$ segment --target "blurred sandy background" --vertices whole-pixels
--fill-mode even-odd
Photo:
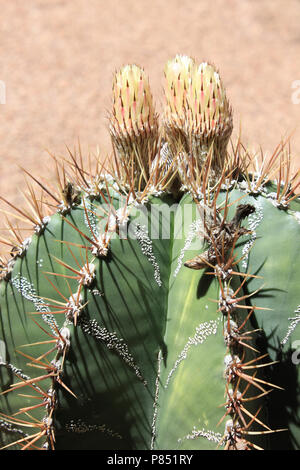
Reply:
[[[104,156],[110,152],[110,141],[107,129],[107,110],[110,106],[112,75],[115,69],[131,61],[143,66],[149,74],[158,109],[162,98],[162,72],[166,60],[178,53],[193,55],[198,61],[209,60],[218,66],[234,109],[236,130],[242,124],[244,141],[256,149],[260,144],[265,152],[271,153],[282,137],[294,131],[291,141],[293,151],[300,163],[300,104],[293,104],[292,97],[296,90],[292,88],[294,82],[300,79],[300,0],[118,0],[0,0],[0,81],[6,85],[6,104],[0,104],[0,193],[16,204],[21,201],[18,191],[24,184],[18,164],[24,166],[36,175],[50,173],[46,149],[58,154],[66,154],[66,145],[73,148],[79,136],[83,151],[94,150],[98,144]]]

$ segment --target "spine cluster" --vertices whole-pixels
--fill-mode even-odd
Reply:
[[[217,223],[207,227],[207,239],[210,245],[209,249],[203,254],[184,264],[191,269],[213,268],[212,274],[217,278],[220,289],[220,294],[218,302],[218,311],[223,315],[223,333],[226,350],[224,362],[225,396],[225,413],[218,424],[225,420],[225,432],[219,444],[224,444],[227,450],[236,450],[263,449],[257,445],[251,442],[251,436],[258,436],[282,430],[271,430],[258,416],[262,408],[262,398],[271,392],[274,388],[282,389],[276,385],[272,384],[261,378],[257,377],[259,370],[275,363],[273,362],[261,362],[268,354],[261,355],[255,346],[255,335],[257,331],[251,325],[251,316],[259,307],[253,306],[246,302],[257,292],[249,294],[243,294],[243,286],[248,279],[255,276],[249,273],[241,273],[236,270],[237,262],[234,253],[238,239],[250,232],[241,227],[241,221],[255,210],[253,206],[245,205],[239,205],[231,222],[221,221],[217,213],[214,218]],[[259,425],[260,429],[253,431],[251,427]],[[252,408],[255,412],[249,410],[249,403]],[[260,405],[255,405],[256,400]]]

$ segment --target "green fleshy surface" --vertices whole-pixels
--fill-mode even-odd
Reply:
[[[224,432],[224,426],[229,416],[220,423],[225,411],[222,405],[226,400],[225,394],[224,360],[225,350],[223,331],[223,324],[225,320],[222,313],[218,312],[218,305],[215,301],[220,297],[220,287],[216,278],[208,274],[212,269],[195,271],[184,267],[183,263],[206,249],[204,241],[196,239],[189,249],[185,245],[190,233],[186,233],[184,239],[173,239],[172,264],[169,285],[167,327],[165,338],[167,346],[167,353],[161,363],[160,383],[158,406],[156,449],[166,449],[213,450],[217,449]],[[174,234],[179,233],[182,225],[182,217],[179,210],[176,215]],[[236,316],[241,324],[248,312],[243,309],[236,309]],[[265,448],[267,444],[265,437],[258,437],[249,440]],[[256,400],[255,405],[247,405],[247,409],[254,414],[264,400]],[[245,362],[252,360],[256,356],[252,351],[247,350]],[[250,387],[245,397],[255,396],[260,392]],[[187,195],[181,200],[180,207],[192,203]],[[244,327],[244,332],[253,329],[249,320]],[[257,335],[253,335],[252,347],[256,347]],[[237,289],[238,284],[234,281],[231,288]],[[265,421],[266,416],[261,414],[259,418]],[[179,258],[183,262],[179,270]],[[194,221],[200,217],[195,213]],[[246,371],[252,375],[254,371]]]
[[[152,404],[156,375],[156,361],[158,350],[162,348],[165,323],[165,312],[167,285],[169,275],[170,239],[152,243],[153,257],[160,259],[159,274],[161,287],[154,276],[155,267],[142,252],[139,240],[119,240],[117,236],[111,241],[111,250],[106,260],[95,260],[97,281],[90,290],[84,289],[84,302],[89,301],[84,314],[87,319],[96,321],[99,329],[105,328],[106,332],[115,333],[118,346],[127,348],[127,358],[133,358],[133,366],[128,365],[118,352],[108,348],[104,341],[83,333],[80,320],[76,329],[71,325],[71,346],[65,365],[64,382],[76,396],[77,400],[59,386],[59,408],[56,414],[55,425],[57,429],[56,444],[57,449],[70,447],[87,448],[148,448],[151,437]],[[17,260],[12,275],[12,279],[26,278],[25,282],[35,289],[36,295],[64,302],[42,272],[73,274],[57,262],[54,256],[77,269],[77,267],[66,243],[61,243],[57,240],[70,241],[74,244],[88,244],[83,237],[57,214],[50,221],[43,236],[34,236],[25,257]],[[28,375],[36,376],[35,370],[25,365],[28,361],[13,350],[21,345],[49,339],[33,322],[28,312],[35,312],[34,302],[24,298],[31,294],[23,287],[23,297],[13,283],[1,282],[1,338],[5,341],[8,361]],[[6,414],[12,414],[22,406],[32,405],[32,400],[20,398],[15,392],[1,396],[1,411]],[[77,282],[68,278],[69,288],[65,279],[46,274],[66,299],[77,290]],[[66,218],[91,238],[89,226],[84,220],[84,210],[78,207]],[[8,378],[6,368],[0,367],[4,376],[1,382],[3,391],[19,379],[12,376]],[[35,357],[45,351],[45,345],[24,350]],[[134,214],[140,224],[147,226],[147,218],[142,214]],[[97,428],[97,432],[80,433],[84,422],[91,429]],[[51,334],[50,328],[44,324],[39,314],[32,316]],[[58,314],[54,316],[60,328],[64,322],[64,315]],[[73,254],[80,260],[79,247],[70,245]],[[42,408],[34,417],[41,420],[45,414]],[[76,432],[65,432],[75,427],[70,426],[72,419],[76,424]],[[3,445],[15,440],[15,432],[11,441],[3,436]],[[51,385],[48,380],[46,385],[45,390]]]
[[[249,304],[272,310],[256,310],[255,315],[257,326],[263,330],[260,342],[260,351],[267,352],[272,360],[280,362],[265,370],[269,381],[282,387],[284,391],[274,390],[270,396],[268,402],[269,421],[271,429],[289,428],[288,432],[274,434],[270,439],[272,449],[300,449],[300,396],[299,392],[300,374],[299,364],[295,363],[295,359],[299,358],[299,346],[296,342],[300,340],[300,321],[285,343],[281,344],[288,332],[291,321],[296,316],[295,311],[300,305],[299,275],[300,263],[300,222],[295,218],[295,213],[300,211],[300,201],[295,199],[287,211],[276,208],[268,198],[261,196],[247,196],[244,201],[255,205],[262,214],[262,218],[255,229],[256,238],[248,258],[247,269],[252,273],[263,277],[263,279],[252,279],[247,282],[247,291],[252,292],[261,287],[260,291],[249,300]],[[231,197],[239,197],[240,193],[236,191]],[[245,267],[240,263],[241,270],[246,271]]]
[[[219,438],[224,432],[224,423],[216,427],[225,411],[220,405],[225,402],[223,319],[212,299],[219,299],[219,285],[214,277],[178,265],[188,234],[188,227],[183,240],[180,236],[182,221],[177,209],[174,225],[171,217],[171,238],[152,239],[152,252],[158,264],[162,285],[158,286],[154,265],[146,257],[137,240],[112,238],[109,256],[102,260],[96,259],[96,283],[84,292],[84,302],[88,302],[84,312],[84,319],[97,321],[98,328],[104,328],[122,340],[147,385],[136,374],[117,352],[108,348],[105,342],[85,333],[81,321],[76,327],[69,325],[71,333],[71,347],[65,361],[63,381],[76,394],[76,399],[59,385],[58,390],[59,406],[55,413],[56,449],[149,449],[153,445],[155,449],[215,449]],[[299,336],[299,326],[295,329],[288,343],[280,350],[279,343],[284,337],[299,302],[299,279],[298,272],[300,224],[292,214],[275,208],[264,196],[246,196],[243,201],[262,207],[263,217],[256,228],[257,238],[249,256],[249,271],[265,278],[247,280],[244,293],[252,292],[264,283],[263,291],[245,301],[250,305],[272,308],[272,311],[256,311],[247,326],[263,328],[264,332],[255,336],[253,344],[263,353],[268,352],[272,359],[282,361],[266,370],[269,381],[284,387],[286,392],[274,391],[253,409],[249,407],[252,412],[261,404],[267,404],[269,425],[273,428],[290,427],[290,432],[270,436],[270,448],[299,448],[299,367],[291,362],[292,344]],[[17,260],[12,275],[26,277],[39,296],[63,301],[42,272],[73,274],[55,261],[54,256],[77,268],[66,243],[57,241],[64,239],[76,244],[89,245],[83,237],[56,213],[47,226],[43,236],[34,236],[25,257]],[[33,323],[32,318],[50,332],[40,315],[30,315],[35,309],[34,302],[24,298],[12,283],[1,282],[0,291],[1,319],[1,339],[5,341],[8,361],[28,375],[37,376],[41,371],[27,366],[28,360],[16,353],[16,348],[35,357],[45,352],[45,346],[20,348],[21,345],[50,339]],[[30,406],[33,401],[13,393],[0,396],[0,411],[11,415],[21,407]],[[151,198],[152,216],[157,222],[156,228],[162,227],[162,206],[176,204],[171,198]],[[65,217],[90,238],[92,236],[81,206]],[[66,298],[70,298],[70,291],[64,278],[47,275]],[[2,391],[18,380],[0,365]],[[184,252],[182,262],[193,257],[206,247],[200,241]],[[131,219],[148,226],[148,215],[131,212]],[[13,441],[20,436],[1,432],[1,446]],[[41,408],[31,412],[33,416],[41,421],[45,411]],[[232,202],[245,194],[235,189],[230,196]],[[244,237],[238,244],[238,258],[248,238]],[[179,209],[192,201],[186,195],[180,202]],[[64,315],[54,316],[60,328],[64,322]],[[69,279],[71,293],[76,291],[77,282]],[[79,260],[80,248],[70,245],[72,251]],[[52,384],[48,379],[42,384],[45,391]],[[293,201],[293,210],[299,211],[299,201]],[[266,448],[264,439],[252,439]],[[158,357],[160,357],[160,373],[157,381]],[[115,193],[114,206],[118,206],[118,197]],[[243,319],[247,311],[241,310],[239,314]],[[94,201],[92,208],[96,211],[98,203]],[[234,205],[230,210],[229,220],[234,212]],[[238,268],[246,270],[241,261]],[[32,435],[37,430],[25,430]],[[260,419],[265,420],[265,415],[259,414]],[[250,396],[259,392],[255,389]],[[23,393],[29,393],[27,386]]]

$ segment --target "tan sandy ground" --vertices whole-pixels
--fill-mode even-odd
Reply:
[[[178,53],[192,55],[199,61],[206,60],[214,62],[220,70],[235,112],[236,131],[241,121],[245,143],[256,148],[260,145],[269,155],[283,136],[294,131],[291,141],[294,154],[300,163],[300,83],[295,82],[300,79],[300,0],[294,0],[118,0],[0,0],[0,82],[6,86],[6,104],[0,104],[0,193],[16,204],[21,204],[19,189],[24,187],[23,176],[16,165],[22,165],[37,175],[49,175],[49,162],[45,148],[56,154],[66,154],[65,145],[73,147],[79,137],[84,151],[94,150],[98,144],[104,155],[110,152],[110,141],[107,129],[107,111],[110,107],[111,81],[114,69],[128,62],[134,62],[144,66],[149,76],[159,108],[162,97],[162,72],[166,60]]]

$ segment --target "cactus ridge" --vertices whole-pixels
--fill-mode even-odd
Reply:
[[[2,254],[0,293],[1,319],[0,361],[1,385],[0,439],[2,448],[41,449],[85,448],[120,449],[260,449],[277,447],[298,448],[300,412],[294,398],[299,380],[290,361],[299,321],[299,300],[296,274],[300,252],[294,242],[299,236],[299,197],[297,193],[299,172],[291,176],[291,155],[286,143],[279,144],[270,159],[251,155],[239,140],[228,152],[227,145],[232,128],[232,112],[218,73],[211,64],[196,65],[194,59],[178,56],[165,68],[167,106],[160,130],[148,81],[143,70],[136,66],[128,66],[115,73],[113,88],[114,101],[110,128],[114,149],[112,160],[102,163],[99,154],[85,162],[80,149],[61,159],[52,156],[56,173],[56,189],[25,171],[43,195],[39,196],[28,182],[25,197],[29,209],[15,207],[3,197],[8,234],[0,240],[9,250],[9,258]],[[20,221],[33,227],[31,236],[24,238]],[[274,413],[280,400],[286,400],[285,413]],[[286,234],[278,235],[284,223]],[[288,363],[290,375],[283,373]],[[292,379],[295,388],[288,389]],[[289,415],[290,403],[295,407]],[[278,248],[274,257],[274,242]]]

